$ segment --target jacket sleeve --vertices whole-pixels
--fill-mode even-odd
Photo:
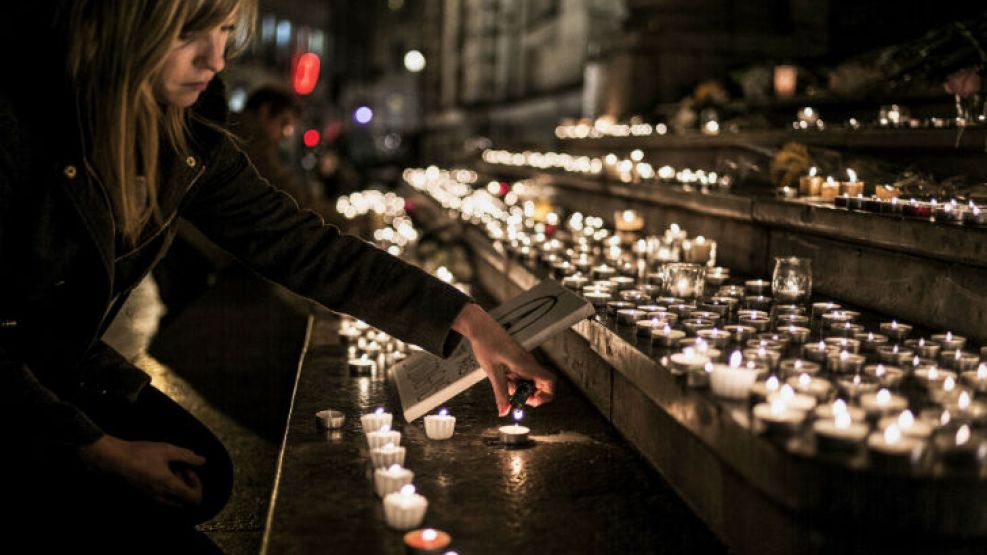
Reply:
[[[290,196],[276,189],[260,176],[244,154],[229,140],[225,140],[207,162],[206,171],[185,199],[182,215],[211,239],[266,278],[276,282],[335,311],[351,314],[403,340],[416,344],[433,353],[446,356],[452,352],[461,337],[449,328],[469,297],[448,284],[358,238],[340,233],[339,229],[327,224],[314,212],[300,209]]]
[[[41,383],[25,362],[12,354],[12,349],[8,349],[9,339],[4,335],[11,332],[0,328],[0,410],[5,422],[16,424],[15,437],[22,437],[31,442],[67,446],[80,446],[93,442],[103,434],[102,430],[75,405],[63,400]],[[0,263],[5,262],[3,246],[10,240],[7,236],[14,201],[14,176],[23,174],[22,162],[26,156],[22,151],[22,142],[12,108],[0,94]],[[7,305],[7,299],[0,295],[0,308]]]

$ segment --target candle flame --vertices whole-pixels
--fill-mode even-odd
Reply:
[[[817,167],[814,166],[810,168],[809,172],[809,176],[811,177],[815,177],[817,173]]]
[[[803,373],[799,375],[798,381],[800,389],[808,389],[811,384],[812,379],[807,373]]]
[[[437,530],[431,529],[427,529],[422,532],[422,539],[428,542],[434,541],[438,536]]]
[[[847,406],[846,402],[842,399],[836,399],[832,405],[832,412],[835,414],[847,412]]]
[[[848,168],[847,170],[847,174],[850,182],[856,182],[857,180],[857,174],[852,168]]]
[[[873,332],[868,332],[867,339],[868,342],[873,342],[874,338],[874,336]]]
[[[846,350],[845,350],[840,353],[839,357],[841,362],[845,362],[848,360],[849,354]]]
[[[914,416],[910,410],[906,409],[907,410],[902,411],[897,419],[899,427],[903,429],[907,429],[911,428],[914,424]]]
[[[409,496],[415,493],[415,486],[411,484],[407,484],[400,489],[400,494],[403,496]]]
[[[913,366],[918,367],[920,364],[920,359],[918,355],[915,355],[913,358]]]
[[[944,380],[942,388],[946,392],[951,392],[955,387],[955,379],[951,376],[947,376]]]
[[[403,468],[398,464],[396,463],[391,465],[388,469],[389,472],[394,473],[399,471]]]
[[[884,430],[884,439],[886,443],[891,444],[895,444],[901,440],[901,432],[897,425],[891,424]]]
[[[742,361],[742,354],[739,350],[735,350],[730,357],[729,364],[731,368],[738,368]],[[987,375],[987,365],[981,365],[981,367]]]
[[[782,386],[779,392],[779,397],[782,401],[787,402],[791,401],[794,397],[795,393],[793,388],[790,385],[786,384]]]
[[[444,408],[439,411],[439,415],[444,417],[448,415],[448,410]]]
[[[396,447],[394,443],[393,442],[389,442],[384,445],[382,449],[385,450],[392,450]]]
[[[934,380],[938,379],[939,375],[939,372],[937,366],[932,366],[928,371],[927,376],[929,380]]]
[[[384,409],[383,407],[379,407],[375,410],[375,414],[380,415],[384,414]]]
[[[977,373],[977,380],[987,380],[987,363],[981,363],[978,368]]]
[[[951,420],[951,414],[949,410],[945,410],[941,413],[940,418],[940,425],[943,426],[947,425]]]
[[[379,428],[378,433],[386,433],[390,432],[390,426],[385,424],[386,425],[383,425]]]
[[[966,444],[970,440],[971,434],[970,427],[964,423],[957,431],[956,436],[956,444],[961,445]]]
[[[966,390],[960,393],[957,403],[960,409],[965,411],[969,409],[971,401],[969,393]]]
[[[520,421],[523,417],[524,413],[522,409],[517,409],[513,411],[513,416],[516,421]]]
[[[843,412],[834,413],[834,424],[837,429],[843,429],[847,428],[851,425],[852,421],[851,417],[849,413],[845,411]]]
[[[625,210],[622,215],[623,220],[628,223],[630,223],[634,221],[636,217],[636,213],[632,210]]]
[[[876,400],[878,404],[882,405],[886,405],[890,403],[891,399],[891,394],[889,390],[881,388],[876,395]]]
[[[780,385],[778,378],[773,375],[766,380],[765,385],[766,390],[770,391],[774,391],[779,389]]]
[[[794,369],[800,369],[803,367],[803,363],[801,359],[796,359],[793,364]]]
[[[786,407],[785,403],[781,400],[776,399],[771,402],[770,407],[770,411],[773,416],[780,416],[785,413]]]
[[[947,331],[946,335],[945,336],[946,341],[948,342],[952,341],[952,335],[951,331]]]

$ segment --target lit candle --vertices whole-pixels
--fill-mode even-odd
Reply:
[[[710,360],[708,356],[701,354],[694,349],[690,348],[686,348],[683,352],[672,354],[669,358],[671,364],[670,369],[673,374],[681,375],[691,371],[703,371]]]
[[[369,413],[361,416],[361,423],[365,433],[378,431],[382,426],[390,426],[392,421],[392,414],[387,412],[382,407],[378,407],[373,413]]]
[[[327,429],[338,429],[342,427],[345,419],[345,415],[343,412],[329,409],[325,410],[319,411],[316,414],[318,423],[323,427]]]
[[[406,451],[405,447],[395,445],[388,443],[381,447],[377,448],[371,449],[371,458],[374,468],[387,468],[394,464],[403,465],[405,459]]]
[[[823,450],[838,451],[853,449],[859,446],[866,437],[869,429],[866,424],[854,421],[850,412],[846,410],[846,404],[836,405],[843,402],[839,399],[832,408],[833,413],[832,418],[818,420],[812,424],[818,447]]]
[[[404,536],[404,543],[408,552],[412,555],[429,555],[442,553],[444,549],[448,547],[451,542],[451,536],[445,532],[433,529],[420,529],[407,532]]]
[[[822,400],[829,396],[832,389],[830,382],[826,379],[814,377],[807,373],[802,373],[796,376],[792,376],[787,380],[787,384],[793,387],[799,393],[812,396],[819,400]]]
[[[638,336],[648,337],[652,337],[652,332],[657,329],[663,328],[668,325],[668,321],[655,316],[650,317],[652,318],[639,320],[635,324]]]
[[[835,350],[827,351],[827,369],[831,372],[843,374],[859,374],[861,371],[866,360],[864,356],[856,354],[852,354],[845,350],[839,351]]]
[[[441,409],[438,415],[428,415],[424,418],[424,422],[426,434],[429,439],[438,440],[445,440],[451,438],[454,432],[455,425],[456,421],[455,417],[449,415],[447,409]]]
[[[896,425],[902,433],[906,436],[921,440],[927,440],[931,435],[933,430],[930,424],[922,420],[916,420],[912,412],[906,409],[896,416],[887,416],[882,418],[879,422],[879,429],[885,429],[891,425]]]
[[[399,492],[391,493],[385,496],[383,502],[386,523],[394,529],[405,530],[419,526],[424,518],[428,505],[427,498],[415,492],[414,486],[409,484],[402,487]]]
[[[881,323],[879,327],[882,334],[887,335],[892,340],[898,342],[906,339],[913,329],[911,325],[899,323],[895,320],[890,322]]]
[[[900,384],[905,374],[904,370],[896,366],[879,364],[875,365],[868,365],[864,367],[864,374],[873,379],[883,387],[890,388],[897,388]]]
[[[756,402],[763,402],[771,395],[780,390],[781,383],[778,377],[773,375],[767,377],[764,381],[754,383],[751,387],[750,392],[752,399]]]
[[[978,393],[983,393],[987,392],[987,363],[981,363],[978,367],[976,371],[967,371],[962,373],[962,377],[964,382],[971,387]]]
[[[943,383],[947,378],[955,381],[957,375],[952,371],[941,369],[934,365],[917,367],[913,372],[913,374],[918,383],[929,390],[940,389]]]
[[[376,370],[376,362],[370,358],[368,358],[368,354],[365,352],[360,358],[348,359],[348,367],[350,375],[355,376],[368,376],[373,374]]]
[[[663,348],[673,348],[678,341],[685,337],[685,332],[672,329],[667,323],[664,327],[651,330],[652,345]]]
[[[779,371],[786,376],[798,376],[802,374],[813,375],[818,374],[822,367],[817,363],[806,360],[798,359],[788,359],[779,362]]]
[[[401,440],[401,433],[397,431],[392,431],[389,425],[383,425],[378,430],[366,433],[368,444],[370,449],[375,449],[388,444],[399,445]]]
[[[781,401],[786,406],[804,413],[813,410],[817,403],[816,398],[811,396],[798,393],[789,385],[785,383],[776,393],[768,394],[767,401],[769,404],[775,401]]]
[[[376,494],[382,498],[391,493],[399,491],[402,487],[409,484],[413,481],[414,475],[412,471],[397,464],[393,464],[386,468],[376,468],[374,471],[374,485]]]
[[[801,411],[789,406],[783,401],[779,399],[775,399],[766,403],[756,404],[753,410],[754,420],[761,425],[766,433],[773,434],[787,435],[797,430],[802,424],[805,419],[805,412]]]
[[[908,404],[906,398],[900,395],[894,394],[887,389],[882,388],[876,392],[865,394],[860,397],[860,404],[870,417],[877,417],[884,416],[891,413],[897,413],[906,409]]]
[[[900,430],[896,424],[891,424],[882,430],[872,433],[868,438],[868,445],[872,462],[879,465],[906,466],[918,460],[923,442],[912,437],[903,436]]]
[[[983,455],[983,438],[981,433],[972,429],[969,425],[964,424],[956,428],[947,427],[936,432],[934,444],[944,463],[955,466],[969,467],[979,465]]]
[[[527,443],[530,431],[530,429],[516,422],[512,425],[507,425],[499,427],[499,433],[500,441],[506,445],[518,445]]]

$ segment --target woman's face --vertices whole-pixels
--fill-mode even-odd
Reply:
[[[230,33],[234,28],[232,18],[225,22],[210,29],[181,35],[173,44],[164,61],[163,67],[152,84],[155,96],[159,102],[176,107],[188,107],[194,104],[211,79],[225,67],[225,50]]]

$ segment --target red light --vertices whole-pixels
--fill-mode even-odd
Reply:
[[[320,139],[320,134],[317,130],[313,129],[309,129],[304,132],[303,137],[303,142],[306,147],[314,147],[319,143]]]
[[[293,87],[295,92],[300,95],[308,95],[314,90],[318,82],[320,66],[320,58],[315,53],[305,53],[298,57],[293,72]]]
[[[507,195],[510,191],[511,187],[510,186],[507,182],[500,182],[499,185],[499,196],[503,196]]]

